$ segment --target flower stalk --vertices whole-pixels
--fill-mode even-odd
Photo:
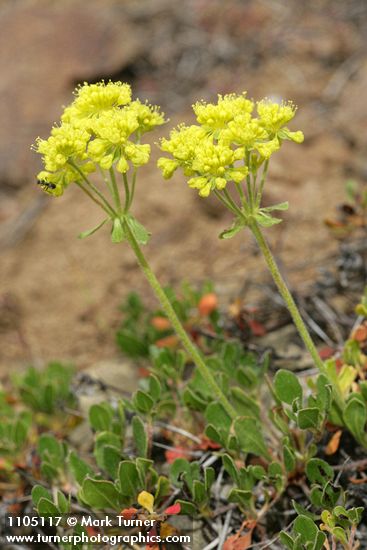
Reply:
[[[227,399],[215,380],[211,372],[205,363],[197,348],[192,342],[177,316],[165,292],[151,268],[143,252],[129,226],[129,223],[125,220],[123,224],[127,240],[136,257],[138,262],[150,285],[168,318],[173,328],[187,352],[199,370],[203,378],[215,397],[221,404],[229,416],[234,419],[238,415]]]

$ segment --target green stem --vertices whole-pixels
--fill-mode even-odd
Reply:
[[[107,209],[104,204],[94,197],[94,195],[79,182],[75,182],[78,187],[91,198],[93,202],[94,202],[98,205],[110,216],[110,212]]]
[[[137,260],[154,292],[166,314],[173,328],[190,356],[199,370],[205,381],[213,394],[223,407],[232,419],[236,418],[238,415],[227,399],[218,385],[209,369],[203,360],[201,355],[189,337],[177,316],[166,294],[152,270],[132,232],[128,224],[125,219],[123,225],[127,239],[136,256]]]
[[[98,196],[101,200],[105,206],[105,210],[109,211],[110,216],[112,214],[113,217],[117,217],[117,214],[110,204],[104,196],[94,184],[87,178],[83,172],[73,161],[69,160],[68,162],[80,175],[85,182]]]
[[[112,186],[111,190],[114,201],[114,202],[118,212],[119,213],[121,214],[122,210],[122,208],[120,196],[116,180],[116,178],[113,166],[109,170]]]
[[[214,190],[214,192],[217,197],[229,210],[235,214],[239,214],[238,213],[232,206],[221,194],[218,190]]]
[[[258,192],[257,193],[256,202],[256,206],[259,207],[261,202],[261,199],[265,182],[268,170],[269,164],[269,159],[267,159],[264,164],[262,175]]]
[[[129,210],[132,204],[133,198],[134,198],[136,182],[137,172],[136,167],[134,170],[132,181],[132,183],[130,195],[130,199],[128,205],[128,210]]]
[[[232,197],[228,190],[228,189],[224,188],[223,193],[228,202],[231,206],[234,212],[241,216],[242,214],[240,209]]]
[[[320,357],[296,304],[282,276],[268,244],[255,220],[249,226],[262,252],[270,272],[277,287],[289,311],[297,329],[316,366],[318,367],[319,371],[327,376],[327,372],[324,364]],[[343,410],[344,404],[342,397],[338,389],[334,385],[334,392],[336,401],[339,407]]]
[[[123,173],[123,179],[125,191],[125,205],[124,209],[125,213],[127,212],[131,204],[129,186],[127,178],[126,173]]]

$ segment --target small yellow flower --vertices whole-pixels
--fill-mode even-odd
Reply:
[[[194,104],[193,109],[197,119],[198,123],[202,125],[207,131],[214,132],[226,128],[227,124],[237,116],[251,113],[254,107],[254,103],[246,98],[246,94],[244,92],[242,95],[230,94],[224,96],[218,95],[218,100],[217,104],[207,103],[201,101]]]
[[[254,118],[253,119],[249,113],[246,113],[235,117],[235,119],[229,122],[227,128],[222,131],[221,136],[221,140],[227,143],[231,143],[249,148],[249,149],[253,148],[256,142],[266,140],[268,137],[268,133],[260,123],[259,119]]]
[[[152,130],[156,127],[165,123],[164,114],[160,112],[159,106],[152,106],[146,103],[141,103],[140,100],[136,100],[129,104],[129,111],[135,115],[138,122],[140,135]]]
[[[111,82],[106,83],[103,81],[96,84],[91,84],[85,83],[77,89],[75,93],[76,97],[72,105],[66,108],[62,116],[62,120],[66,122],[71,122],[80,119],[98,116],[105,111],[116,107],[120,107],[129,104],[131,100],[131,87],[127,84],[119,82]]]
[[[292,102],[278,104],[265,99],[257,103],[257,111],[260,118],[260,123],[271,135],[276,133],[291,120],[294,118],[297,108]]]

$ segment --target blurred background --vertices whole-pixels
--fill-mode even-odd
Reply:
[[[39,158],[29,149],[37,136],[46,137],[78,82],[108,79],[130,82],[135,96],[159,104],[171,121],[151,138],[154,160],[159,154],[153,144],[177,122],[192,120],[191,103],[198,99],[215,100],[217,93],[248,91],[249,97],[291,99],[300,107],[291,129],[302,129],[306,137],[304,145],[285,144],[281,152],[272,158],[266,201],[290,201],[290,209],[281,225],[270,234],[278,258],[286,267],[291,282],[300,291],[308,285],[337,246],[323,222],[344,199],[345,182],[351,178],[364,185],[367,178],[367,5],[365,0],[151,0],[1,0],[0,5],[0,264],[0,375],[22,365],[56,359],[71,359],[80,369],[117,355],[113,336],[120,317],[119,304],[131,289],[145,293],[147,302],[155,302],[127,247],[111,244],[106,230],[82,242],[76,236],[100,221],[100,212],[72,186],[62,198],[49,198],[37,187],[35,176],[40,167]],[[153,162],[140,173],[135,213],[154,234],[146,251],[161,281],[176,286],[185,278],[196,284],[210,277],[215,281],[222,306],[242,291],[250,280],[267,280],[264,267],[249,236],[242,235],[229,242],[218,241],[217,235],[231,220],[215,202],[199,199],[179,175],[174,181],[164,182]]]

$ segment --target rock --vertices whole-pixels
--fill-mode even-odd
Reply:
[[[0,71],[1,75],[0,98],[0,185],[19,186],[34,176],[35,171],[40,167],[40,160],[29,150],[38,135],[47,136],[51,125],[60,116],[61,106],[72,99],[71,92],[77,83],[86,80],[92,81],[111,74],[118,74],[141,53],[142,43],[134,26],[128,23],[122,7],[109,1],[101,2],[97,0],[86,2],[79,0],[71,2],[67,1],[59,3],[28,2],[24,1],[8,4],[0,9]]]

